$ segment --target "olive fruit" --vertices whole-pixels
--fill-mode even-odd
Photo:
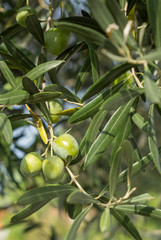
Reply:
[[[62,134],[54,140],[53,145],[53,149],[56,155],[63,159],[66,163],[68,163],[76,158],[79,152],[79,146],[75,138],[69,134]]]
[[[42,166],[42,159],[40,155],[38,155],[40,154],[36,152],[32,152],[25,155],[25,156],[22,160],[20,164],[20,169],[21,173],[25,176],[30,177],[37,175],[41,170]]]
[[[57,156],[51,156],[49,157],[43,161],[42,168],[43,174],[45,178],[46,181],[53,183],[58,182],[62,176],[64,172],[64,163],[62,159]]]
[[[23,7],[19,9],[17,14],[16,16],[16,20],[19,24],[20,25],[23,27],[24,27],[26,26],[25,21],[28,15],[32,14],[36,15],[37,14],[34,8],[30,6],[27,6]]]
[[[44,33],[44,37],[45,45],[47,50],[54,55],[58,55],[63,51],[64,51],[67,46],[69,37],[69,33],[68,32],[61,29],[60,29],[53,27]]]
[[[63,109],[63,106],[61,102],[59,100],[55,99],[54,101],[49,101],[48,105],[49,107],[49,112],[51,113],[51,117],[52,123],[54,123],[58,122],[61,118],[63,116],[59,115],[53,115],[56,114],[60,113]]]

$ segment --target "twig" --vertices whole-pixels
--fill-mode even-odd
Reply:
[[[125,200],[128,199],[133,192],[136,191],[136,187],[132,188],[129,192],[128,190],[127,192],[124,197],[123,197],[116,201],[117,204],[120,203]]]
[[[51,152],[51,156],[53,156],[53,140],[54,134],[53,133],[52,124],[48,124],[48,126],[50,134],[51,139],[50,140]]]
[[[50,20],[52,24],[53,22],[54,8],[54,0],[52,1],[53,0],[49,0],[49,10]]]
[[[144,88],[138,78],[135,72],[135,70],[136,69],[132,68],[132,73],[135,80],[137,84],[140,88]]]
[[[85,103],[79,103],[70,101],[66,99],[62,99],[65,101],[69,103],[74,104],[80,106],[82,106],[83,108],[84,104]]]
[[[76,179],[76,178],[69,168],[67,167],[69,166],[65,166],[71,178],[71,183],[74,182],[79,189],[79,190],[85,194],[87,194],[85,191]]]
[[[42,156],[42,157],[46,155],[48,150],[48,148],[49,148],[51,143],[49,142],[44,153],[40,155]]]

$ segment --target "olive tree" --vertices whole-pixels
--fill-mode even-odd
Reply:
[[[111,218],[116,220],[128,233],[134,239],[144,239],[138,228],[133,221],[135,215],[140,215],[161,221],[161,210],[147,202],[154,197],[142,188],[142,192],[137,191],[139,182],[134,182],[134,178],[150,166],[155,167],[155,174],[161,174],[160,154],[159,141],[156,128],[159,124],[161,112],[160,72],[161,48],[160,18],[161,4],[156,0],[119,0],[94,0],[81,1],[79,12],[75,10],[72,1],[49,1],[48,5],[43,1],[32,2],[20,0],[4,2],[1,6],[3,10],[0,15],[2,26],[1,25],[0,53],[1,59],[0,63],[1,81],[0,105],[1,109],[0,118],[0,150],[1,156],[0,163],[3,167],[0,173],[1,194],[5,196],[8,182],[12,183],[19,192],[16,196],[16,204],[11,201],[8,207],[17,209],[11,219],[11,226],[18,223],[27,218],[29,222],[33,214],[57,198],[61,209],[66,211],[73,221],[64,239],[72,240],[76,238],[79,227],[85,218],[96,212],[87,223],[90,227],[95,218],[98,223],[102,238],[111,239],[115,231],[112,225]],[[32,143],[26,146],[26,137],[20,146],[18,142],[22,138],[24,129],[37,130]],[[138,139],[144,133],[148,143],[141,149]],[[144,110],[144,114],[140,111],[141,105]],[[5,176],[6,172],[9,179]]]

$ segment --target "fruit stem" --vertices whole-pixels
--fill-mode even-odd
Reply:
[[[48,147],[49,148],[51,143],[49,142],[44,153],[40,155],[43,157],[44,155],[46,157],[48,151]]]
[[[69,166],[65,166],[71,178],[71,183],[74,182],[79,189],[79,190],[85,194],[88,194],[86,192],[79,183],[76,179],[74,175],[68,167]]]
[[[134,67],[133,69],[132,67],[132,74],[138,86],[138,87],[143,88],[144,88],[142,84],[139,80],[139,79],[136,74],[135,71]]]
[[[49,12],[50,18],[50,22],[53,23],[54,7],[54,0],[53,1],[49,0]]]
[[[48,126],[50,134],[50,139],[51,137],[50,142],[51,152],[51,156],[53,156],[53,138],[54,136],[53,131],[52,124],[48,124]]]

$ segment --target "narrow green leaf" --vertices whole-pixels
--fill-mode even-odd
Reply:
[[[83,50],[87,49],[87,47],[84,41],[81,41],[77,43],[73,46],[68,48],[61,53],[56,59],[57,60],[64,60],[64,63],[63,63],[58,67],[57,72],[62,71],[62,70],[67,63],[79,52]],[[53,83],[55,83],[54,81]]]
[[[49,85],[44,88],[44,91],[48,91],[52,92],[53,90],[53,92],[57,91],[62,92],[62,94],[60,98],[62,99],[66,99],[70,101],[79,102],[80,102],[80,101],[79,97],[71,92],[71,91],[64,87],[60,85],[56,84],[51,84],[53,85]]]
[[[115,67],[109,72],[105,73],[96,83],[92,85],[84,95],[82,99],[82,101],[84,101],[93,96],[97,94],[104,89],[110,85],[113,81],[119,77],[124,73],[133,67],[134,65],[127,63],[123,64],[122,64]]]
[[[132,114],[131,118],[132,120],[138,128],[145,131],[146,132],[148,132],[148,122],[142,115],[137,112],[136,111],[133,107],[130,109],[131,116]]]
[[[149,50],[151,51],[145,55],[136,59],[140,60],[144,60],[150,62],[157,60],[161,60],[161,55],[160,54],[161,48],[153,50]]]
[[[91,65],[89,56],[85,59],[84,63],[80,69],[79,73],[78,73],[76,82],[75,87],[75,92],[77,95],[77,93],[84,83],[89,75],[91,69]]]
[[[95,30],[99,32],[103,33],[103,32],[96,21],[89,15],[87,16],[74,16],[66,18],[59,19],[59,21],[64,22],[64,21],[66,22],[73,23],[87,27]]]
[[[100,0],[95,1],[91,0],[88,0],[89,7],[92,13],[92,14],[103,30],[105,32],[107,32],[107,28],[112,24],[115,24],[117,28],[110,32],[112,37],[111,37],[115,43],[116,44],[122,46],[124,46],[123,34],[121,32],[118,25],[116,24],[114,19],[111,13],[107,7],[106,6],[104,2]]]
[[[40,209],[49,202],[52,198],[46,198],[46,199],[40,202],[38,202],[31,204],[20,211],[11,218],[11,223],[16,223],[28,217]]]
[[[137,176],[140,172],[144,170],[152,161],[151,153],[148,154],[148,155],[144,157],[139,161],[137,160],[139,159],[136,159],[137,163],[136,161],[132,166],[131,174],[133,178],[134,177]],[[117,181],[117,186],[119,186],[125,182],[126,182],[127,179],[128,169],[126,169],[120,173]],[[106,191],[108,191],[109,187],[109,185],[106,185],[102,191],[101,192],[99,196],[103,196]],[[161,154],[161,147],[159,150]],[[135,158],[135,155],[134,156]]]
[[[124,6],[122,9],[121,8],[117,1],[113,1],[105,0],[105,3],[107,7],[111,13],[113,17],[115,20],[115,21],[119,27],[120,31],[121,29],[122,34],[128,22],[123,11],[122,10],[123,8],[124,10]],[[127,41],[128,45],[132,46],[130,47],[136,48],[137,46],[137,44],[133,36],[131,30],[128,36]],[[122,1],[120,0],[120,2],[124,2],[123,5],[125,5],[125,0]]]
[[[133,177],[137,175],[147,167],[152,161],[151,154],[148,154],[148,155],[144,157],[139,161],[135,163],[132,165],[131,176]],[[123,183],[127,180],[128,169],[127,169],[122,172],[120,174],[118,178],[117,186],[121,185]]]
[[[0,34],[0,45],[2,42],[2,37],[1,39],[2,36],[8,38],[9,39],[15,35],[19,32],[25,28],[21,27],[17,22],[16,24],[14,24],[7,28],[2,32]]]
[[[141,154],[138,147],[136,142],[133,136],[131,134],[130,137],[127,139],[129,139],[131,143],[133,148],[133,152],[134,162],[137,162],[141,160],[142,158]]]
[[[58,97],[62,94],[59,92],[53,92],[55,93],[50,92],[46,93],[47,92],[39,92],[38,88],[37,87],[34,83],[34,82],[29,79],[28,77],[24,77],[22,80],[22,83],[24,88],[31,96],[27,99],[24,101],[20,103],[23,104],[36,104],[36,105],[38,108],[46,118],[46,121],[47,119],[48,123],[51,123],[51,120],[49,111],[46,105],[45,101],[53,100],[53,99]]]
[[[100,127],[107,114],[107,112],[105,109],[104,111],[100,111],[95,115],[90,124],[86,133],[86,139],[85,144],[86,152],[87,154],[92,144],[95,140],[98,133]]]
[[[123,154],[122,149],[120,146],[117,151],[114,159],[113,160],[109,175],[109,188],[110,198],[113,198],[114,196],[115,191],[117,183],[117,181],[119,174],[121,166],[121,165],[123,158]]]
[[[16,65],[14,57],[10,54],[4,51],[1,51],[0,49],[0,55],[3,61],[7,62],[10,69],[13,68],[15,68],[16,70],[17,66],[18,65]],[[10,66],[11,64],[11,68]]]
[[[147,10],[152,31],[154,37],[155,43],[157,48],[161,47],[161,31],[160,27],[161,23],[161,19],[160,15],[161,9],[161,5],[160,5],[158,0],[152,0],[154,1],[148,0],[146,0],[147,6]]]
[[[74,114],[73,115],[69,120],[70,123],[74,123],[79,121],[84,120],[90,117],[94,114],[98,112],[99,108],[103,102],[113,94],[116,92],[123,86],[124,82],[121,82],[116,85],[106,90],[94,99],[85,105],[84,107]]]
[[[152,79],[151,81],[152,77],[152,75],[151,77],[149,71],[146,67],[145,69],[144,76],[144,85],[146,97],[153,103],[159,104],[160,102],[160,93],[159,89],[156,84]]]
[[[155,166],[160,174],[161,174],[161,167],[159,154],[157,140],[155,128],[154,123],[154,107],[153,103],[150,107],[148,117],[149,123],[148,140],[149,148],[151,152],[153,161],[155,165]]]
[[[66,207],[68,214],[71,219],[75,219],[82,211],[82,205],[80,204],[75,203],[77,204],[70,204],[66,203]]]
[[[81,108],[82,107],[77,107],[75,108],[71,108],[66,110],[60,111],[62,112],[57,113],[57,115],[70,116]]]
[[[65,238],[65,240],[74,240],[76,239],[76,235],[79,228],[81,224],[85,217],[88,213],[92,207],[92,205],[91,205],[85,209],[77,216],[68,232]]]
[[[88,27],[73,23],[69,22],[68,23],[66,19],[63,21],[54,21],[54,25],[65,30],[73,32],[85,38],[90,40],[91,41],[95,44],[99,46],[101,46],[107,48],[109,50],[110,54],[111,52],[117,54],[115,55],[119,55],[115,47],[105,35],[95,30]]]
[[[18,103],[18,104],[22,105],[23,104],[29,104],[42,103],[46,101],[50,101],[56,99],[54,98],[58,98],[61,94],[61,92],[39,92],[41,93],[37,93],[28,97],[28,98],[23,101]]]
[[[82,204],[97,203],[98,201],[93,198],[93,197],[87,194],[85,194],[80,191],[77,190],[73,192],[69,195],[68,194],[67,201],[67,202],[72,204],[77,203]]]
[[[61,60],[53,60],[55,61],[51,61],[43,63],[37,66],[30,71],[24,76],[27,77],[31,80],[33,81],[34,80],[40,76],[54,68],[58,67],[63,61]],[[21,80],[16,86],[15,89],[21,89],[23,88]]]
[[[115,218],[127,231],[133,238],[133,239],[138,240],[142,240],[142,239],[138,231],[134,225],[131,221],[129,217],[122,212],[120,211],[115,210],[117,209],[112,209],[111,207],[110,212]]]
[[[37,61],[37,65],[39,65],[45,62],[47,62],[47,59],[44,53],[40,53],[40,54]],[[36,86],[39,88],[37,89],[42,89],[42,85],[44,77],[44,74],[42,75],[36,79],[37,83]],[[51,71],[48,72],[49,76],[50,76],[49,72]]]
[[[45,117],[46,118],[45,121],[46,119],[48,123],[51,123],[51,119],[49,111],[47,107],[46,103],[44,103],[40,102],[42,103],[38,105],[39,108],[42,113]]]
[[[86,168],[95,163],[110,144],[116,135],[122,124],[124,122],[128,115],[130,107],[131,107],[134,101],[132,99],[129,103],[124,106],[124,105],[117,110],[112,116],[105,126],[101,133],[100,134],[94,142],[91,147],[86,157],[84,165],[84,168]]]
[[[28,93],[32,95],[36,93],[39,93],[39,91],[37,87],[36,86],[33,81],[32,81],[27,77],[23,77],[22,79],[22,83],[24,88]]]
[[[127,183],[128,191],[132,190],[131,189],[131,183],[132,167],[134,159],[133,152],[133,147],[130,141],[126,139],[125,139],[122,144],[121,146],[122,146],[123,157],[127,162],[128,168],[127,179]]]
[[[27,16],[25,23],[27,28],[27,29],[38,42],[42,45],[44,45],[44,39],[43,30],[40,24],[40,22],[37,17],[36,15],[31,15]]]
[[[124,140],[124,139],[128,138],[129,135],[131,131],[132,127],[131,120],[129,116],[127,120],[128,121],[125,121],[120,129],[117,134],[115,138],[113,148],[112,150],[110,163],[113,163],[113,160],[115,157],[117,150]]]
[[[27,70],[29,70],[35,67],[34,63],[28,58],[27,57],[27,56],[16,47],[15,46],[10,40],[3,37],[2,38],[3,42],[7,48],[10,53],[12,54],[15,60],[15,63],[16,61],[19,65],[20,63],[20,66],[24,66]]]
[[[134,204],[136,205],[119,205],[112,207],[116,210],[123,211],[121,212],[127,213],[131,213],[144,216],[152,218],[161,220],[161,210],[150,206],[144,205]]]
[[[99,62],[97,54],[93,44],[89,41],[87,41],[88,46],[90,55],[90,59],[92,71],[93,82],[95,83],[99,78],[100,72],[99,66]]]
[[[28,74],[24,75],[32,80],[36,79],[38,77],[54,68],[58,67],[58,66],[64,62],[63,60],[53,60],[55,61],[51,61],[43,63],[37,66],[27,73]]]
[[[26,91],[22,90],[13,90],[11,91],[0,95],[0,104],[5,105],[12,105],[17,104],[21,102],[29,97],[29,95]]]
[[[43,201],[47,198],[55,198],[61,195],[65,195],[70,193],[76,190],[76,188],[72,186],[68,185],[51,185],[42,187],[35,188],[30,190],[25,193],[18,199],[17,204],[21,205],[32,204],[42,201]]]
[[[153,199],[153,197],[148,193],[144,193],[146,194],[142,194],[138,196],[130,198],[122,202],[124,203],[128,203],[132,204],[136,203],[140,204],[144,204],[149,200]]]
[[[16,80],[13,74],[7,65],[4,61],[0,61],[0,69],[4,77],[10,85],[14,88],[16,85]]]
[[[143,93],[144,93],[144,90],[142,89],[137,88],[135,89],[121,89],[121,90],[110,97],[102,104],[100,109],[102,110],[106,109],[110,110],[115,109],[131,100],[132,99],[138,96]]]
[[[18,114],[8,115],[9,120],[11,121],[15,121],[27,118],[30,118],[31,116],[31,114],[27,114],[21,113],[22,114]]]
[[[110,223],[110,212],[109,208],[106,208],[103,212],[100,219],[100,228],[101,232],[103,232],[107,230],[108,230]]]
[[[0,130],[2,133],[6,141],[9,145],[12,144],[13,140],[12,126],[11,125],[10,121],[6,115],[2,113],[0,113]]]

